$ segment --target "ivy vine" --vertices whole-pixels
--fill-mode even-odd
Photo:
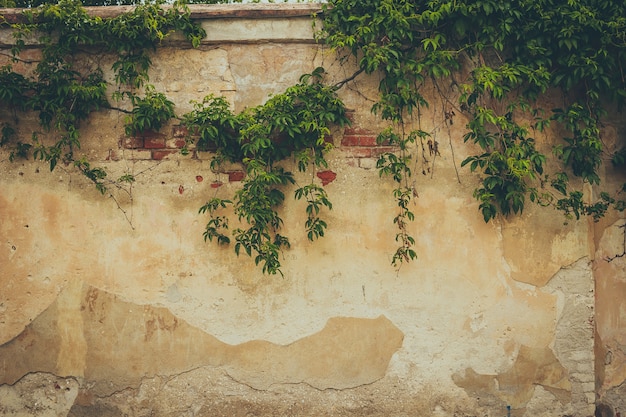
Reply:
[[[83,157],[75,154],[80,148],[80,125],[93,112],[103,108],[123,110],[111,105],[106,95],[107,83],[104,78],[104,69],[95,64],[88,65],[79,56],[88,50],[92,53],[107,53],[116,56],[112,69],[119,88],[113,98],[117,100],[130,99],[133,108],[127,119],[126,131],[130,134],[150,128],[158,129],[173,116],[173,104],[147,84],[144,98],[139,97],[135,91],[149,81],[150,54],[169,33],[180,30],[195,47],[205,35],[203,29],[190,20],[188,9],[177,3],[165,11],[159,4],[146,4],[135,7],[132,11],[110,19],[89,16],[78,0],[62,0],[57,4],[47,4],[35,9],[23,10],[21,22],[12,24],[2,23],[12,29],[15,42],[10,51],[10,62],[0,68],[0,101],[13,112],[13,117],[3,121],[1,145],[13,144],[10,159],[25,158],[31,154],[35,159],[48,162],[51,172],[60,163],[74,166],[92,182],[103,195],[107,192],[107,186],[131,183],[134,179],[127,174],[116,180],[108,180],[106,171],[100,167],[95,167]],[[41,46],[41,57],[36,63],[32,76],[26,76],[13,70],[14,64],[21,61],[20,55],[29,36],[36,36]],[[38,117],[41,130],[33,132],[29,141],[16,137],[14,124],[18,121],[21,113],[34,112]]]
[[[289,239],[280,233],[284,222],[277,211],[285,199],[285,187],[296,183],[294,175],[283,166],[284,161],[294,158],[299,172],[311,171],[311,181],[305,185],[298,185],[294,192],[295,199],[306,201],[306,220],[305,225],[307,238],[312,241],[324,236],[328,224],[319,216],[322,209],[332,209],[332,205],[325,190],[314,182],[316,168],[327,167],[325,154],[333,146],[325,139],[330,135],[333,124],[341,126],[348,123],[345,106],[336,94],[336,87],[323,84],[324,69],[320,67],[301,77],[299,83],[287,89],[284,93],[273,96],[264,104],[235,115],[230,112],[228,103],[221,97],[208,96],[200,103],[195,103],[195,109],[184,116],[182,123],[198,137],[198,146],[215,148],[216,154],[212,161],[212,169],[220,171],[220,164],[226,161],[243,163],[246,173],[242,188],[235,192],[234,201],[214,197],[199,209],[201,213],[208,213],[210,219],[205,228],[204,237],[210,241],[214,239],[220,244],[229,244],[231,240],[228,234],[229,223],[227,217],[218,213],[232,204],[239,221],[248,227],[233,229],[232,234],[235,241],[234,249],[237,254],[244,252],[249,256],[253,256],[256,264],[261,264],[264,273],[275,274],[280,271],[280,254],[282,249],[290,247]]]
[[[474,193],[485,221],[522,212],[528,201],[562,210],[568,217],[592,216],[597,220],[610,209],[624,211],[626,183],[616,190],[598,190],[599,200],[593,201],[569,180],[572,176],[600,188],[600,167],[609,158],[623,173],[625,148],[607,149],[602,142],[602,121],[609,106],[623,107],[626,96],[626,5],[622,1],[512,0],[336,0],[324,5],[322,32],[318,37],[336,50],[356,58],[359,68],[351,79],[363,73],[380,76],[379,96],[371,111],[390,123],[390,128],[381,134],[381,139],[395,145],[398,151],[382,155],[378,165],[381,175],[390,175],[400,186],[393,191],[399,207],[399,215],[395,218],[400,246],[393,261],[405,261],[416,257],[411,248],[415,240],[408,235],[406,221],[415,217],[408,209],[408,201],[418,194],[411,189],[415,182],[409,161],[427,157],[422,145],[408,152],[408,145],[429,135],[421,130],[407,131],[407,127],[420,122],[420,110],[430,105],[422,93],[427,82],[433,83],[451,109],[444,113],[450,122],[455,109],[469,119],[463,141],[478,145],[482,153],[468,157],[461,164],[480,174],[481,184]],[[552,126],[567,133],[549,156],[537,149],[535,135]],[[543,109],[541,98],[561,94],[563,108]],[[545,170],[548,160],[559,162],[561,169],[549,173]]]
[[[60,164],[75,167],[105,195],[111,185],[118,187],[135,182],[130,172],[115,180],[80,154],[80,125],[95,111],[103,109],[125,112],[125,131],[128,136],[159,129],[176,117],[189,133],[186,153],[191,146],[215,152],[210,169],[219,173],[225,161],[241,163],[246,173],[241,188],[228,198],[219,198],[218,191],[199,210],[209,218],[203,238],[225,246],[233,243],[236,254],[247,253],[266,274],[280,273],[280,253],[290,245],[279,210],[289,189],[295,189],[294,198],[306,202],[305,234],[310,241],[324,236],[328,225],[320,215],[333,207],[325,190],[314,182],[316,169],[327,167],[325,156],[331,145],[326,139],[333,126],[349,124],[338,90],[358,77],[375,74],[379,77],[378,97],[371,110],[389,126],[378,135],[378,142],[394,149],[381,155],[376,165],[381,176],[393,180],[397,212],[393,219],[398,247],[391,262],[397,266],[417,258],[410,223],[416,218],[409,205],[418,195],[418,177],[417,160],[424,165],[441,154],[434,133],[422,129],[422,115],[430,104],[423,90],[433,84],[441,97],[447,133],[457,114],[467,118],[463,140],[481,150],[460,163],[480,175],[480,185],[473,192],[485,221],[521,213],[529,202],[562,210],[569,219],[589,215],[598,220],[610,210],[624,211],[626,184],[615,190],[602,188],[600,171],[608,160],[621,174],[626,161],[626,148],[607,149],[602,140],[602,128],[607,111],[623,107],[626,96],[626,6],[622,1],[602,0],[334,0],[322,5],[322,28],[316,38],[358,64],[357,72],[335,85],[326,85],[322,67],[302,76],[297,84],[270,98],[265,104],[234,114],[225,98],[210,95],[193,104],[192,112],[178,116],[173,102],[149,83],[150,55],[173,30],[181,32],[195,48],[206,34],[180,2],[164,9],[160,3],[138,5],[127,13],[108,19],[89,16],[78,0],[65,0],[24,11],[20,23],[1,23],[14,31],[14,45],[8,53],[11,62],[0,67],[0,102],[5,110],[1,122],[0,145],[11,147],[10,159],[33,157],[47,163],[52,171]],[[14,70],[28,39],[36,35],[43,51],[32,74],[26,75]],[[117,90],[109,100],[103,67],[81,58],[88,50],[115,56],[112,68]],[[24,113],[36,113],[40,126],[29,138],[19,137],[16,124]],[[546,130],[565,133],[551,153],[544,153],[537,145],[537,135]],[[308,184],[297,184],[285,161],[295,161],[298,171],[311,173]],[[543,98],[559,96],[564,105],[553,109],[542,108]],[[580,184],[589,184],[597,197],[585,195]],[[231,228],[228,212],[234,213],[238,226]],[[128,100],[131,111],[115,103]]]

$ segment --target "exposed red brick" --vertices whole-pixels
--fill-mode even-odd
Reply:
[[[185,138],[188,134],[188,130],[186,126],[182,126],[178,125],[180,126],[173,126],[172,131],[172,136],[175,138]]]
[[[110,161],[117,161],[121,160],[121,155],[118,150],[109,149],[108,154],[105,160]]]
[[[183,148],[186,144],[186,140],[183,138],[173,138],[175,139],[166,140],[166,148],[175,149],[179,149]]]
[[[224,184],[220,181],[214,181],[210,184],[211,188],[218,188],[222,186]]]
[[[139,137],[133,137],[123,136],[120,141],[120,145],[122,148],[129,149],[136,149],[143,148],[144,146],[144,142],[143,138]]]
[[[245,178],[245,173],[242,171],[238,170],[236,171],[230,171],[227,173],[228,175],[229,182],[237,182],[243,180],[244,176]]]
[[[321,171],[317,173],[317,177],[321,179],[322,181],[322,185],[324,186],[335,180],[337,175],[335,172],[328,170],[324,171]]]
[[[183,185],[179,185],[178,191],[180,192],[178,193],[182,195],[184,192],[184,187]]]
[[[203,177],[199,175],[198,175],[195,177],[197,182],[201,182],[203,181]]]
[[[378,136],[374,135],[344,135],[341,142],[342,146],[377,146],[376,140]]]
[[[390,146],[378,146],[380,147],[372,148],[371,151],[371,155],[374,157],[380,156],[382,154],[388,152],[392,152],[397,150],[397,148]]]
[[[160,149],[165,148],[165,137],[148,136],[144,138],[144,148],[149,149]]]
[[[178,152],[177,150],[153,150],[151,154],[153,160],[161,160],[169,156]]]

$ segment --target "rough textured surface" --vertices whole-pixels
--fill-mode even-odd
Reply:
[[[366,416],[505,416],[509,405],[513,416],[591,416],[597,396],[603,417],[624,411],[626,323],[623,299],[626,295],[623,219],[614,214],[594,225],[583,220],[565,225],[560,213],[529,206],[520,217],[484,223],[471,194],[478,180],[457,165],[472,151],[462,141],[465,118],[459,113],[449,131],[440,130],[443,106],[432,105],[420,124],[439,144],[440,155],[416,166],[416,198],[411,204],[416,216],[408,230],[416,239],[417,261],[396,271],[390,264],[395,248],[393,185],[374,170],[380,148],[372,140],[380,124],[371,115],[367,97],[374,96],[378,79],[362,77],[339,91],[354,119],[351,128],[333,130],[328,172],[313,177],[295,173],[297,182],[315,181],[326,188],[334,209],[324,216],[330,228],[323,240],[310,244],[305,237],[303,204],[289,200],[281,213],[292,247],[282,258],[284,276],[263,276],[251,259],[203,242],[202,233],[206,219],[197,210],[212,195],[228,198],[241,186],[242,167],[234,165],[217,174],[210,170],[210,153],[179,154],[180,128],[174,122],[150,138],[126,138],[123,133],[123,114],[100,111],[83,126],[81,151],[95,164],[106,168],[111,178],[133,173],[137,181],[130,190],[113,189],[105,198],[70,167],[59,167],[51,174],[45,164],[31,161],[9,162],[6,150],[0,148],[0,405],[3,414],[30,416]],[[197,51],[167,43],[154,54],[150,81],[176,103],[178,114],[190,110],[190,102],[211,93],[228,97],[236,111],[255,106],[298,80],[299,75],[323,64],[332,83],[351,75],[354,68],[311,42],[309,21],[293,10],[281,18],[263,8],[263,16],[228,14],[220,7],[211,19],[203,7],[206,29],[215,30]],[[603,132],[608,147],[625,141],[619,120]],[[434,104],[441,100],[434,86],[426,85],[423,92]],[[537,138],[548,153],[554,137]],[[32,120],[25,116],[20,127],[25,135]]]
[[[160,374],[167,375],[179,374],[203,366],[221,368],[236,381],[256,389],[266,389],[274,384],[304,383],[318,389],[343,389],[371,383],[384,376],[392,355],[401,347],[403,335],[391,322],[382,316],[376,319],[331,318],[321,331],[285,346],[263,341],[250,341],[233,347],[173,316],[167,309],[133,304],[121,301],[116,297],[92,287],[77,291],[67,287],[52,305],[38,317],[16,338],[0,347],[0,358],[12,358],[11,362],[4,361],[0,370],[0,383],[13,384],[32,369],[63,375],[80,376],[96,395],[106,395],[130,387],[137,387],[142,379]]]
[[[77,397],[79,389],[79,382],[74,378],[64,378],[46,373],[35,373],[26,375],[12,386],[6,385],[0,385],[0,414],[4,416],[28,416],[53,417],[64,416],[68,414]]]
[[[602,417],[626,412],[626,310],[624,306],[624,294],[626,294],[626,257],[616,256],[624,253],[626,241],[624,237],[624,229],[626,222],[622,219],[608,225],[601,234],[596,255],[596,297],[602,301],[597,303],[596,366],[598,371],[596,377],[596,384],[598,388],[599,402],[607,410]]]

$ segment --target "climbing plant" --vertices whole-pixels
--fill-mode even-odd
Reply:
[[[388,125],[378,136],[378,143],[388,145],[376,164],[381,176],[393,180],[397,212],[393,219],[398,247],[391,262],[398,266],[417,257],[410,225],[416,215],[409,207],[418,194],[418,173],[426,175],[440,151],[436,138],[421,126],[426,108],[433,105],[424,88],[434,86],[443,104],[441,125],[450,133],[450,127],[461,115],[467,120],[463,140],[480,151],[459,164],[480,175],[480,185],[473,192],[485,221],[521,213],[529,202],[557,208],[573,219],[587,214],[598,220],[610,209],[624,211],[626,185],[617,190],[603,189],[600,172],[607,162],[622,172],[626,159],[625,148],[610,149],[602,142],[603,121],[609,111],[621,110],[625,100],[626,4],[608,0],[334,0],[323,5],[318,40],[338,52],[341,60],[354,59],[358,67],[354,74],[333,85],[326,85],[322,67],[302,76],[297,84],[271,97],[265,104],[234,114],[224,97],[209,96],[195,103],[192,112],[178,116],[173,102],[149,83],[150,55],[171,32],[180,31],[195,48],[206,34],[180,2],[164,9],[159,3],[142,4],[119,16],[105,19],[90,16],[77,0],[65,0],[25,10],[19,23],[0,22],[13,30],[14,40],[7,63],[0,68],[0,104],[11,111],[1,121],[0,146],[10,147],[10,159],[31,157],[47,162],[51,171],[61,164],[75,167],[105,195],[109,186],[134,183],[132,173],[110,181],[105,170],[80,155],[80,125],[95,111],[106,109],[124,113],[126,135],[140,135],[146,130],[158,130],[175,117],[188,129],[190,146],[216,151],[210,167],[219,173],[224,162],[240,162],[247,173],[239,190],[230,198],[211,197],[200,209],[209,219],[204,231],[205,240],[234,245],[235,252],[250,255],[266,274],[280,273],[280,251],[289,245],[289,239],[281,233],[283,224],[279,209],[291,188],[295,198],[306,202],[305,232],[310,241],[325,235],[327,224],[320,216],[322,210],[333,208],[324,189],[313,181],[316,169],[326,166],[327,138],[332,126],[349,123],[337,92],[358,77],[377,75],[379,93],[371,110]],[[42,54],[31,74],[16,71],[27,40],[34,36],[40,41]],[[17,123],[24,113],[35,113],[41,126],[27,138],[18,135]],[[549,153],[537,146],[537,135],[546,130],[562,134],[562,141]],[[312,173],[310,183],[298,184],[286,161],[294,160],[299,171]],[[111,68],[102,68],[96,59],[81,59],[87,51],[114,57]],[[107,97],[108,83],[103,75],[110,70],[114,77],[114,95]],[[556,108],[544,108],[545,97],[558,97],[562,104]],[[581,183],[590,185],[594,194],[585,196]],[[231,230],[229,211],[239,220]]]
[[[350,80],[364,73],[380,76],[379,95],[371,110],[391,125],[380,138],[396,146],[397,151],[383,154],[378,163],[381,175],[390,175],[399,186],[394,191],[400,214],[395,218],[400,246],[393,261],[405,261],[416,257],[405,221],[414,219],[407,203],[416,195],[410,161],[433,156],[432,147],[427,155],[423,143],[430,133],[408,127],[421,125],[421,111],[430,105],[422,93],[427,84],[435,86],[447,108],[444,112],[445,124],[452,123],[453,115],[464,114],[467,119],[464,141],[478,146],[482,153],[468,157],[460,164],[481,175],[481,183],[474,193],[485,221],[522,212],[528,201],[562,210],[569,218],[590,215],[598,220],[609,208],[624,211],[626,184],[615,190],[600,190],[598,200],[583,194],[580,182],[600,188],[600,168],[607,159],[623,171],[625,149],[607,149],[602,140],[602,121],[608,109],[622,108],[626,94],[626,3],[612,0],[336,0],[324,5],[323,28],[318,37],[340,53],[354,57],[359,68]],[[555,132],[566,132],[551,154],[545,154],[537,148],[535,136],[549,127]],[[558,108],[542,108],[543,98],[559,96],[563,104]],[[547,173],[547,164],[558,167]],[[418,141],[423,146],[409,147]]]
[[[212,165],[214,170],[219,170],[220,163],[226,161],[243,163],[246,173],[242,188],[235,193],[234,201],[213,197],[199,211],[210,215],[204,234],[206,240],[215,240],[221,244],[229,244],[231,240],[227,234],[228,218],[217,213],[233,203],[235,215],[248,227],[234,229],[232,233],[235,240],[234,248],[236,253],[244,252],[254,258],[256,264],[262,264],[262,271],[272,274],[280,272],[280,252],[283,247],[289,247],[289,239],[280,233],[283,222],[277,210],[285,200],[284,187],[295,183],[294,175],[281,164],[290,156],[294,157],[299,171],[304,172],[311,168],[311,180],[308,184],[296,187],[294,194],[295,198],[306,202],[306,237],[312,241],[324,235],[327,224],[320,216],[322,208],[331,209],[332,205],[325,190],[313,181],[316,168],[328,166],[324,155],[332,146],[326,139],[333,125],[345,125],[348,121],[344,105],[336,94],[336,87],[323,85],[324,70],[320,67],[301,77],[299,83],[287,89],[284,93],[273,96],[264,104],[235,115],[230,112],[228,104],[222,97],[208,96],[200,103],[195,103],[195,109],[184,116],[182,123],[199,137],[197,145],[211,147],[217,150]]]
[[[6,145],[14,138],[11,158],[32,156],[36,159],[48,162],[51,172],[60,163],[74,166],[96,185],[97,189],[104,194],[108,184],[132,183],[133,178],[126,175],[115,181],[107,180],[107,173],[103,168],[95,167],[83,157],[75,154],[80,148],[80,125],[92,112],[102,108],[118,108],[111,105],[106,95],[107,83],[104,78],[104,70],[96,63],[88,63],[78,57],[88,47],[92,53],[111,54],[116,57],[112,67],[119,88],[114,95],[115,100],[130,99],[134,109],[128,114],[126,130],[130,134],[149,128],[157,129],[174,115],[172,103],[148,84],[144,98],[138,96],[136,91],[149,81],[150,53],[171,31],[181,31],[194,46],[198,46],[205,32],[190,20],[188,10],[178,4],[166,10],[155,4],[140,5],[132,11],[110,19],[89,16],[79,1],[63,0],[56,4],[48,4],[36,9],[25,10],[19,23],[10,24],[16,42],[10,52],[10,62],[0,68],[0,101],[13,111],[13,120],[4,120],[2,132],[2,144]],[[37,61],[32,75],[27,76],[13,70],[14,64],[18,63],[28,36],[36,36],[42,48],[41,58]],[[37,114],[41,130],[33,132],[30,141],[15,137],[16,130],[13,125],[25,111]]]
[[[144,4],[114,18],[104,19],[89,16],[78,0],[63,0],[57,4],[47,4],[36,9],[24,11],[22,22],[11,24],[16,44],[11,51],[11,62],[0,69],[0,100],[14,112],[14,123],[22,113],[32,112],[38,115],[41,131],[34,132],[29,140],[17,137],[13,123],[8,120],[3,123],[1,145],[12,146],[11,159],[32,157],[48,162],[51,172],[60,163],[74,166],[105,195],[109,186],[132,185],[135,177],[129,172],[116,180],[108,180],[106,169],[95,166],[78,152],[80,148],[80,125],[92,112],[102,108],[125,113],[125,134],[139,137],[147,131],[157,131],[177,116],[174,103],[149,83],[150,54],[171,31],[180,31],[195,48],[206,33],[190,19],[189,10],[178,2],[166,9],[157,4]],[[296,183],[294,175],[282,164],[289,158],[295,159],[298,170],[312,172],[309,183],[297,186],[293,197],[306,203],[305,233],[310,241],[324,236],[327,224],[320,216],[322,209],[333,208],[325,190],[314,182],[316,168],[328,166],[324,155],[331,146],[327,139],[331,126],[348,123],[344,105],[336,94],[337,87],[323,84],[324,69],[317,68],[283,93],[272,96],[265,104],[234,115],[224,97],[208,96],[195,104],[192,111],[179,117],[180,123],[188,128],[190,141],[199,149],[211,149],[216,152],[210,167],[218,172],[224,162],[240,162],[247,172],[241,187],[232,200],[213,197],[199,211],[210,216],[204,235],[206,240],[228,245],[233,237],[235,252],[250,255],[266,274],[280,273],[280,252],[289,245],[289,239],[280,233],[283,223],[278,210],[285,200],[286,186]],[[42,47],[42,56],[31,77],[13,70],[13,64],[19,63],[26,37],[36,35]],[[111,66],[116,88],[109,103],[103,69],[96,64],[86,65],[79,55],[88,48],[90,52],[109,54],[116,58]],[[232,205],[240,226],[230,232],[228,218],[215,213]],[[116,102],[129,101],[130,110],[126,110]]]

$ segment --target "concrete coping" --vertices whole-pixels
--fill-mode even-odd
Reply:
[[[254,4],[227,4],[188,5],[192,19],[198,21],[207,33],[201,44],[250,43],[282,42],[289,43],[314,43],[314,30],[311,24],[311,19],[322,11],[322,5],[318,3],[258,3]],[[97,7],[84,7],[88,14],[106,19],[115,17],[133,10],[135,6],[99,6]],[[17,23],[25,21],[23,12],[29,9],[14,8],[8,9],[0,9],[0,22]],[[0,30],[0,49],[5,49],[11,46],[15,41],[11,35],[11,30],[7,26],[4,30]],[[185,40],[180,34],[174,33],[164,43],[174,45]],[[36,47],[39,43],[36,36],[32,35],[25,39],[25,44],[30,47]],[[173,7],[164,4],[163,8]]]
[[[309,17],[322,11],[322,5],[318,3],[241,3],[237,4],[192,4],[188,5],[192,19],[209,19],[242,18],[249,19]],[[135,6],[89,6],[84,8],[90,16],[98,16],[104,18],[111,18],[133,10]],[[0,8],[0,14],[7,23],[17,23],[23,21],[23,12],[26,10],[37,10],[35,9],[11,8]],[[173,7],[168,5],[162,5],[163,9]]]

